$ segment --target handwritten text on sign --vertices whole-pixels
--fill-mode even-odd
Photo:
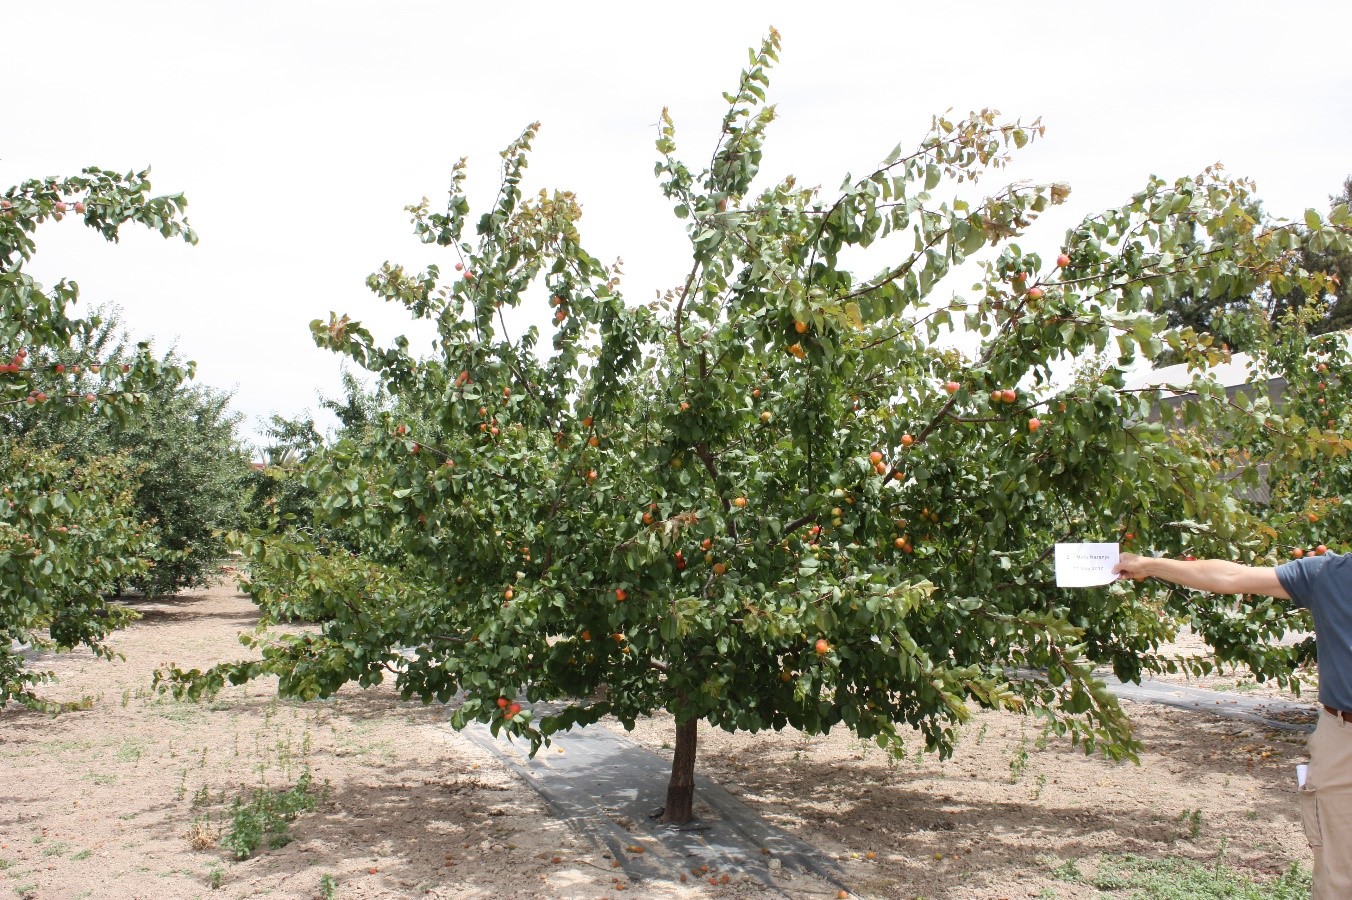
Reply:
[[[1106,585],[1116,580],[1117,576],[1113,571],[1119,559],[1119,545],[1115,543],[1056,543],[1055,548],[1055,574],[1057,587],[1084,587]]]

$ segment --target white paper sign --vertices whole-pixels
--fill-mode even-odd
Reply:
[[[1056,543],[1055,548],[1055,577],[1057,587],[1086,587],[1110,584],[1119,577],[1112,571],[1119,559],[1119,545],[1115,543]]]

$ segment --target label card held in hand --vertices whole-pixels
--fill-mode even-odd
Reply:
[[[1119,577],[1112,571],[1119,559],[1119,545],[1115,543],[1056,543],[1055,548],[1055,577],[1057,587],[1086,587],[1108,585]]]

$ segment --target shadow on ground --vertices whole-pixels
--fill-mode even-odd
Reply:
[[[218,621],[243,630],[252,628],[258,624],[259,616],[257,609],[251,606],[247,612],[242,613],[237,609],[205,610],[200,607],[212,605],[215,599],[206,596],[188,594],[152,598],[138,597],[125,597],[111,601],[137,612],[140,617],[133,626],[153,628],[178,625],[206,620]]]

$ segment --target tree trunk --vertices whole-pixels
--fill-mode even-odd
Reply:
[[[698,718],[693,718],[686,723],[677,725],[675,748],[665,810],[661,818],[662,822],[679,825],[688,824],[693,818],[694,770],[697,752],[697,738]]]

